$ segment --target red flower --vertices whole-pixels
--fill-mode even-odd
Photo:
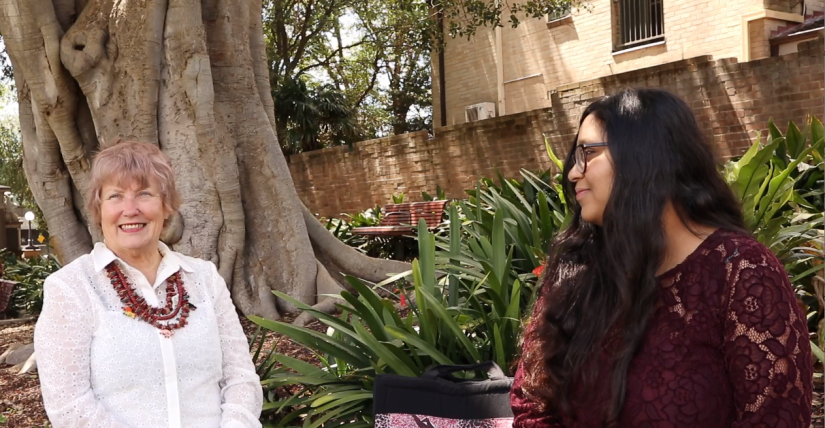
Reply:
[[[543,272],[545,268],[545,264],[541,264],[541,265],[534,269],[532,272],[535,276],[540,277]]]
[[[400,296],[400,303],[402,307],[407,307],[406,300],[405,294],[401,293]]]

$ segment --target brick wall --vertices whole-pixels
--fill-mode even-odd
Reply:
[[[614,0],[591,0],[583,10],[574,11],[569,19],[549,25],[542,19],[523,18],[515,30],[506,24],[501,30],[502,51],[497,54],[494,29],[480,28],[474,38],[448,39],[445,51],[446,122],[448,126],[464,123],[464,107],[477,103],[498,101],[496,65],[500,60],[504,70],[503,80],[504,115],[553,106],[549,94],[555,87],[585,80],[614,75],[694,57],[710,55],[714,58],[736,58],[743,60],[743,33],[754,38],[750,42],[751,60],[769,57],[768,34],[784,22],[768,20],[758,20],[747,25],[743,32],[743,18],[754,13],[772,11],[797,15],[802,13],[802,0],[664,0],[663,10],[665,43],[623,53],[614,53],[614,40],[617,29]],[[436,128],[441,125],[440,87],[433,85],[433,107]],[[821,0],[811,0],[805,3],[810,12],[822,9]],[[437,61],[433,61],[433,71],[437,71]],[[503,113],[498,105],[498,115]]]
[[[664,20],[665,44],[625,53],[614,55],[614,19],[613,0],[592,0],[586,9],[573,12],[570,18],[549,28],[543,19],[523,19],[516,29],[506,26],[501,29],[502,49],[500,57],[504,70],[505,113],[509,114],[551,106],[549,92],[558,86],[662,64],[703,55],[712,55],[716,58],[740,57],[742,42],[741,17],[747,13],[764,9],[763,0],[664,0]],[[464,107],[475,103],[496,101],[497,95],[495,38],[493,29],[480,28],[473,39],[448,39],[445,52],[445,77],[447,125],[464,123]],[[440,115],[438,88],[434,88],[434,112]],[[520,79],[534,75],[529,89]],[[433,123],[440,125],[440,118]]]
[[[821,55],[825,47],[822,37],[814,41],[802,43],[797,53],[739,64],[736,59],[713,60],[709,55],[558,87],[549,94],[548,107],[467,124],[439,128],[435,138],[429,138],[425,131],[357,143],[351,151],[345,146],[291,156],[290,170],[300,197],[312,211],[325,216],[333,216],[343,212],[354,212],[391,202],[391,194],[405,192],[411,200],[420,200],[420,191],[434,192],[437,184],[442,186],[450,198],[461,198],[479,176],[494,176],[497,168],[505,177],[517,177],[521,168],[535,170],[548,168],[550,163],[545,154],[542,133],[546,134],[558,152],[563,155],[575,134],[580,114],[592,98],[616,92],[625,87],[659,87],[678,94],[691,105],[707,138],[715,144],[723,157],[738,154],[747,147],[758,132],[765,130],[770,116],[783,127],[790,119],[800,124],[810,112],[822,120],[825,72]]]

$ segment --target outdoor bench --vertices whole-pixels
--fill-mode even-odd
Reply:
[[[391,204],[386,205],[381,208],[381,219],[378,226],[354,228],[352,232],[354,235],[377,236],[413,236],[420,220],[425,220],[428,230],[436,228],[441,222],[443,218],[444,208],[448,202],[447,200],[438,201]]]

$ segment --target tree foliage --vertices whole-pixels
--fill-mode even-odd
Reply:
[[[342,93],[333,86],[325,85],[314,89],[309,87],[302,79],[286,79],[273,94],[276,110],[276,121],[280,124],[287,124],[279,131],[279,142],[285,154],[316,150],[324,147],[352,143],[359,135],[358,125],[353,111]]]
[[[480,27],[492,27],[503,26],[505,22],[514,28],[520,24],[522,19],[542,19],[549,15],[556,15],[565,13],[576,8],[588,8],[587,2],[582,0],[529,0],[522,2],[513,2],[506,0],[432,0],[433,9],[441,12],[445,25],[445,33],[451,37],[472,37]]]
[[[267,0],[264,4],[264,30],[269,60],[270,82],[277,112],[278,132],[285,153],[321,148],[328,145],[349,144],[357,140],[432,128],[431,72],[430,61],[432,52],[441,48],[445,34],[451,37],[472,37],[479,27],[501,26],[505,21],[515,27],[525,18],[533,19],[567,10],[580,4],[578,0],[532,0],[525,2],[470,0]],[[333,93],[340,116],[332,120],[319,108],[309,108],[329,100]],[[348,134],[339,132],[336,122],[350,125]],[[304,126],[309,123],[328,124],[328,126]],[[309,132],[321,132],[316,135],[304,135]]]
[[[35,200],[27,181],[23,167],[22,148],[22,143],[20,139],[20,131],[16,116],[1,116],[0,121],[0,184],[10,187],[11,198],[14,203],[34,213],[37,223],[44,228],[45,224],[43,215]],[[15,102],[13,95],[7,86],[0,86],[0,102],[4,106]]]

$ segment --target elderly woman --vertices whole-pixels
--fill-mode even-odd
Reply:
[[[104,243],[97,243],[90,254],[80,257],[49,277],[44,284],[44,306],[35,330],[34,338],[45,409],[54,428],[71,427],[260,427],[259,419],[262,403],[262,390],[249,353],[248,345],[225,283],[212,263],[174,252],[158,239],[164,224],[180,206],[171,165],[155,145],[126,141],[98,153],[93,165],[87,203],[91,218],[103,229]]]

